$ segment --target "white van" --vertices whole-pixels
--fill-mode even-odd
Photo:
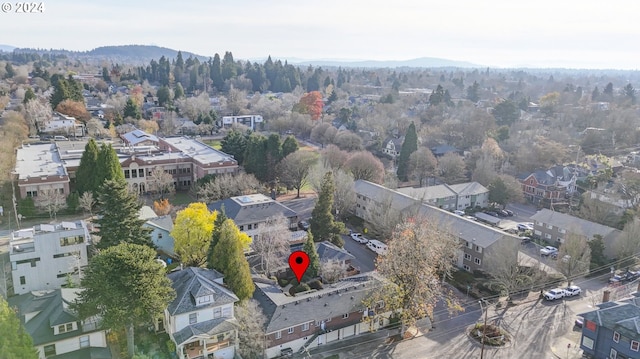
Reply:
[[[379,255],[382,255],[386,253],[387,249],[387,245],[377,240],[371,239],[366,244],[369,249],[373,251]]]
[[[61,136],[57,135],[53,137],[54,141],[68,141],[68,138],[64,136]]]

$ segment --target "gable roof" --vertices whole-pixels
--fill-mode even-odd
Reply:
[[[145,206],[140,207],[139,214],[139,219],[146,220],[158,217],[154,210],[149,206]]]
[[[624,336],[636,340],[640,340],[640,307],[630,303],[612,303],[615,305],[610,305],[587,313],[579,314],[581,316],[586,320],[594,322],[598,325],[618,332]]]
[[[37,346],[83,335],[93,331],[82,331],[80,325],[78,330],[62,333],[54,336],[54,330],[52,326],[81,321],[66,307],[76,298],[77,294],[81,289],[75,289],[64,288],[48,291],[36,291],[8,298],[8,302],[11,307],[16,307],[26,330],[33,339],[34,346]],[[25,317],[31,318],[25,323]]]
[[[211,269],[190,267],[177,271],[168,274],[169,279],[172,281],[172,286],[176,293],[175,299],[169,304],[167,309],[170,315],[174,316],[180,314],[194,312],[209,307],[217,307],[225,304],[234,303],[239,300],[235,294],[220,283],[223,277],[221,273]],[[201,295],[208,295],[213,294],[213,301],[203,305],[196,306],[195,298]]]
[[[297,213],[286,206],[263,195],[251,195],[249,196],[241,196],[233,197],[207,204],[207,207],[212,211],[216,210],[220,211],[223,206],[227,217],[234,220],[237,225],[249,224],[262,222],[266,219],[280,214],[287,218],[296,217]]]
[[[134,130],[126,133],[121,136],[124,141],[129,144],[134,146],[138,144],[146,141],[150,141],[155,143],[159,143],[159,138],[154,135],[150,134],[138,129]]]
[[[412,187],[408,187],[398,188],[397,191],[401,193],[405,194],[413,198],[422,200],[422,201],[434,199],[445,198],[454,196],[457,194],[449,185],[444,184],[440,185],[432,186],[416,188]]]
[[[166,215],[160,217],[152,218],[148,219],[146,223],[147,224],[154,227],[165,230],[165,231],[170,232],[173,230],[174,223],[173,222],[170,215]]]
[[[569,231],[578,230],[577,234],[583,235],[590,239],[597,235],[604,237],[612,235],[612,234],[617,235],[620,231],[614,228],[599,224],[566,214],[549,210],[550,209],[541,209],[531,217],[532,220],[543,223],[552,225]]]
[[[475,195],[487,193],[490,191],[478,182],[469,182],[465,183],[450,185],[449,187],[460,196]]]
[[[303,323],[321,321],[341,315],[360,311],[366,308],[361,302],[381,285],[381,279],[373,273],[368,273],[360,275],[351,276],[321,290],[301,293],[293,297],[284,294],[278,286],[272,283],[263,283],[263,281],[254,281],[257,289],[254,293],[254,299],[258,300],[267,318],[266,333],[270,333],[298,325]]]
[[[329,242],[323,241],[315,243],[317,252],[321,261],[336,260],[342,262],[355,259],[355,257],[351,254],[345,250],[340,248]]]
[[[400,150],[404,141],[404,139],[403,138],[393,137],[388,137],[383,143],[383,147],[385,147],[391,142],[395,146],[396,150]]]
[[[49,359],[112,359],[110,348],[106,347],[86,347],[84,348],[70,352],[49,357]]]
[[[223,318],[217,318],[211,320],[189,325],[177,332],[173,335],[176,343],[179,345],[183,344],[195,337],[205,338],[209,338],[213,335],[211,334],[227,332],[235,328],[235,319]]]

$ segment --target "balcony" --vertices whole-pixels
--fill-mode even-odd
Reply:
[[[206,352],[204,345],[197,345],[198,342],[188,343],[183,349],[183,353],[185,358],[192,359],[216,359],[214,352],[228,347],[234,345],[234,340],[226,340],[220,342],[210,343],[206,343]]]

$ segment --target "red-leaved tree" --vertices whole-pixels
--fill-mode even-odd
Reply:
[[[300,100],[298,104],[298,112],[305,114],[309,114],[313,120],[318,120],[321,116],[323,108],[322,94],[318,91],[313,91],[303,95]]]

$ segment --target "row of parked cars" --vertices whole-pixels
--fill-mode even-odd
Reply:
[[[367,247],[378,255],[385,254],[387,250],[387,246],[383,243],[377,240],[373,239],[368,239],[361,234],[362,233],[352,232],[350,235],[351,238],[357,242],[362,244],[366,244]]]
[[[552,301],[569,297],[577,296],[581,294],[581,288],[577,286],[573,285],[565,288],[558,288],[547,291],[543,294],[544,299],[548,301]]]
[[[639,278],[640,278],[640,271],[634,271],[628,270],[624,273],[620,274],[616,274],[612,277],[610,278],[608,282],[613,285],[622,284],[633,281]]]

